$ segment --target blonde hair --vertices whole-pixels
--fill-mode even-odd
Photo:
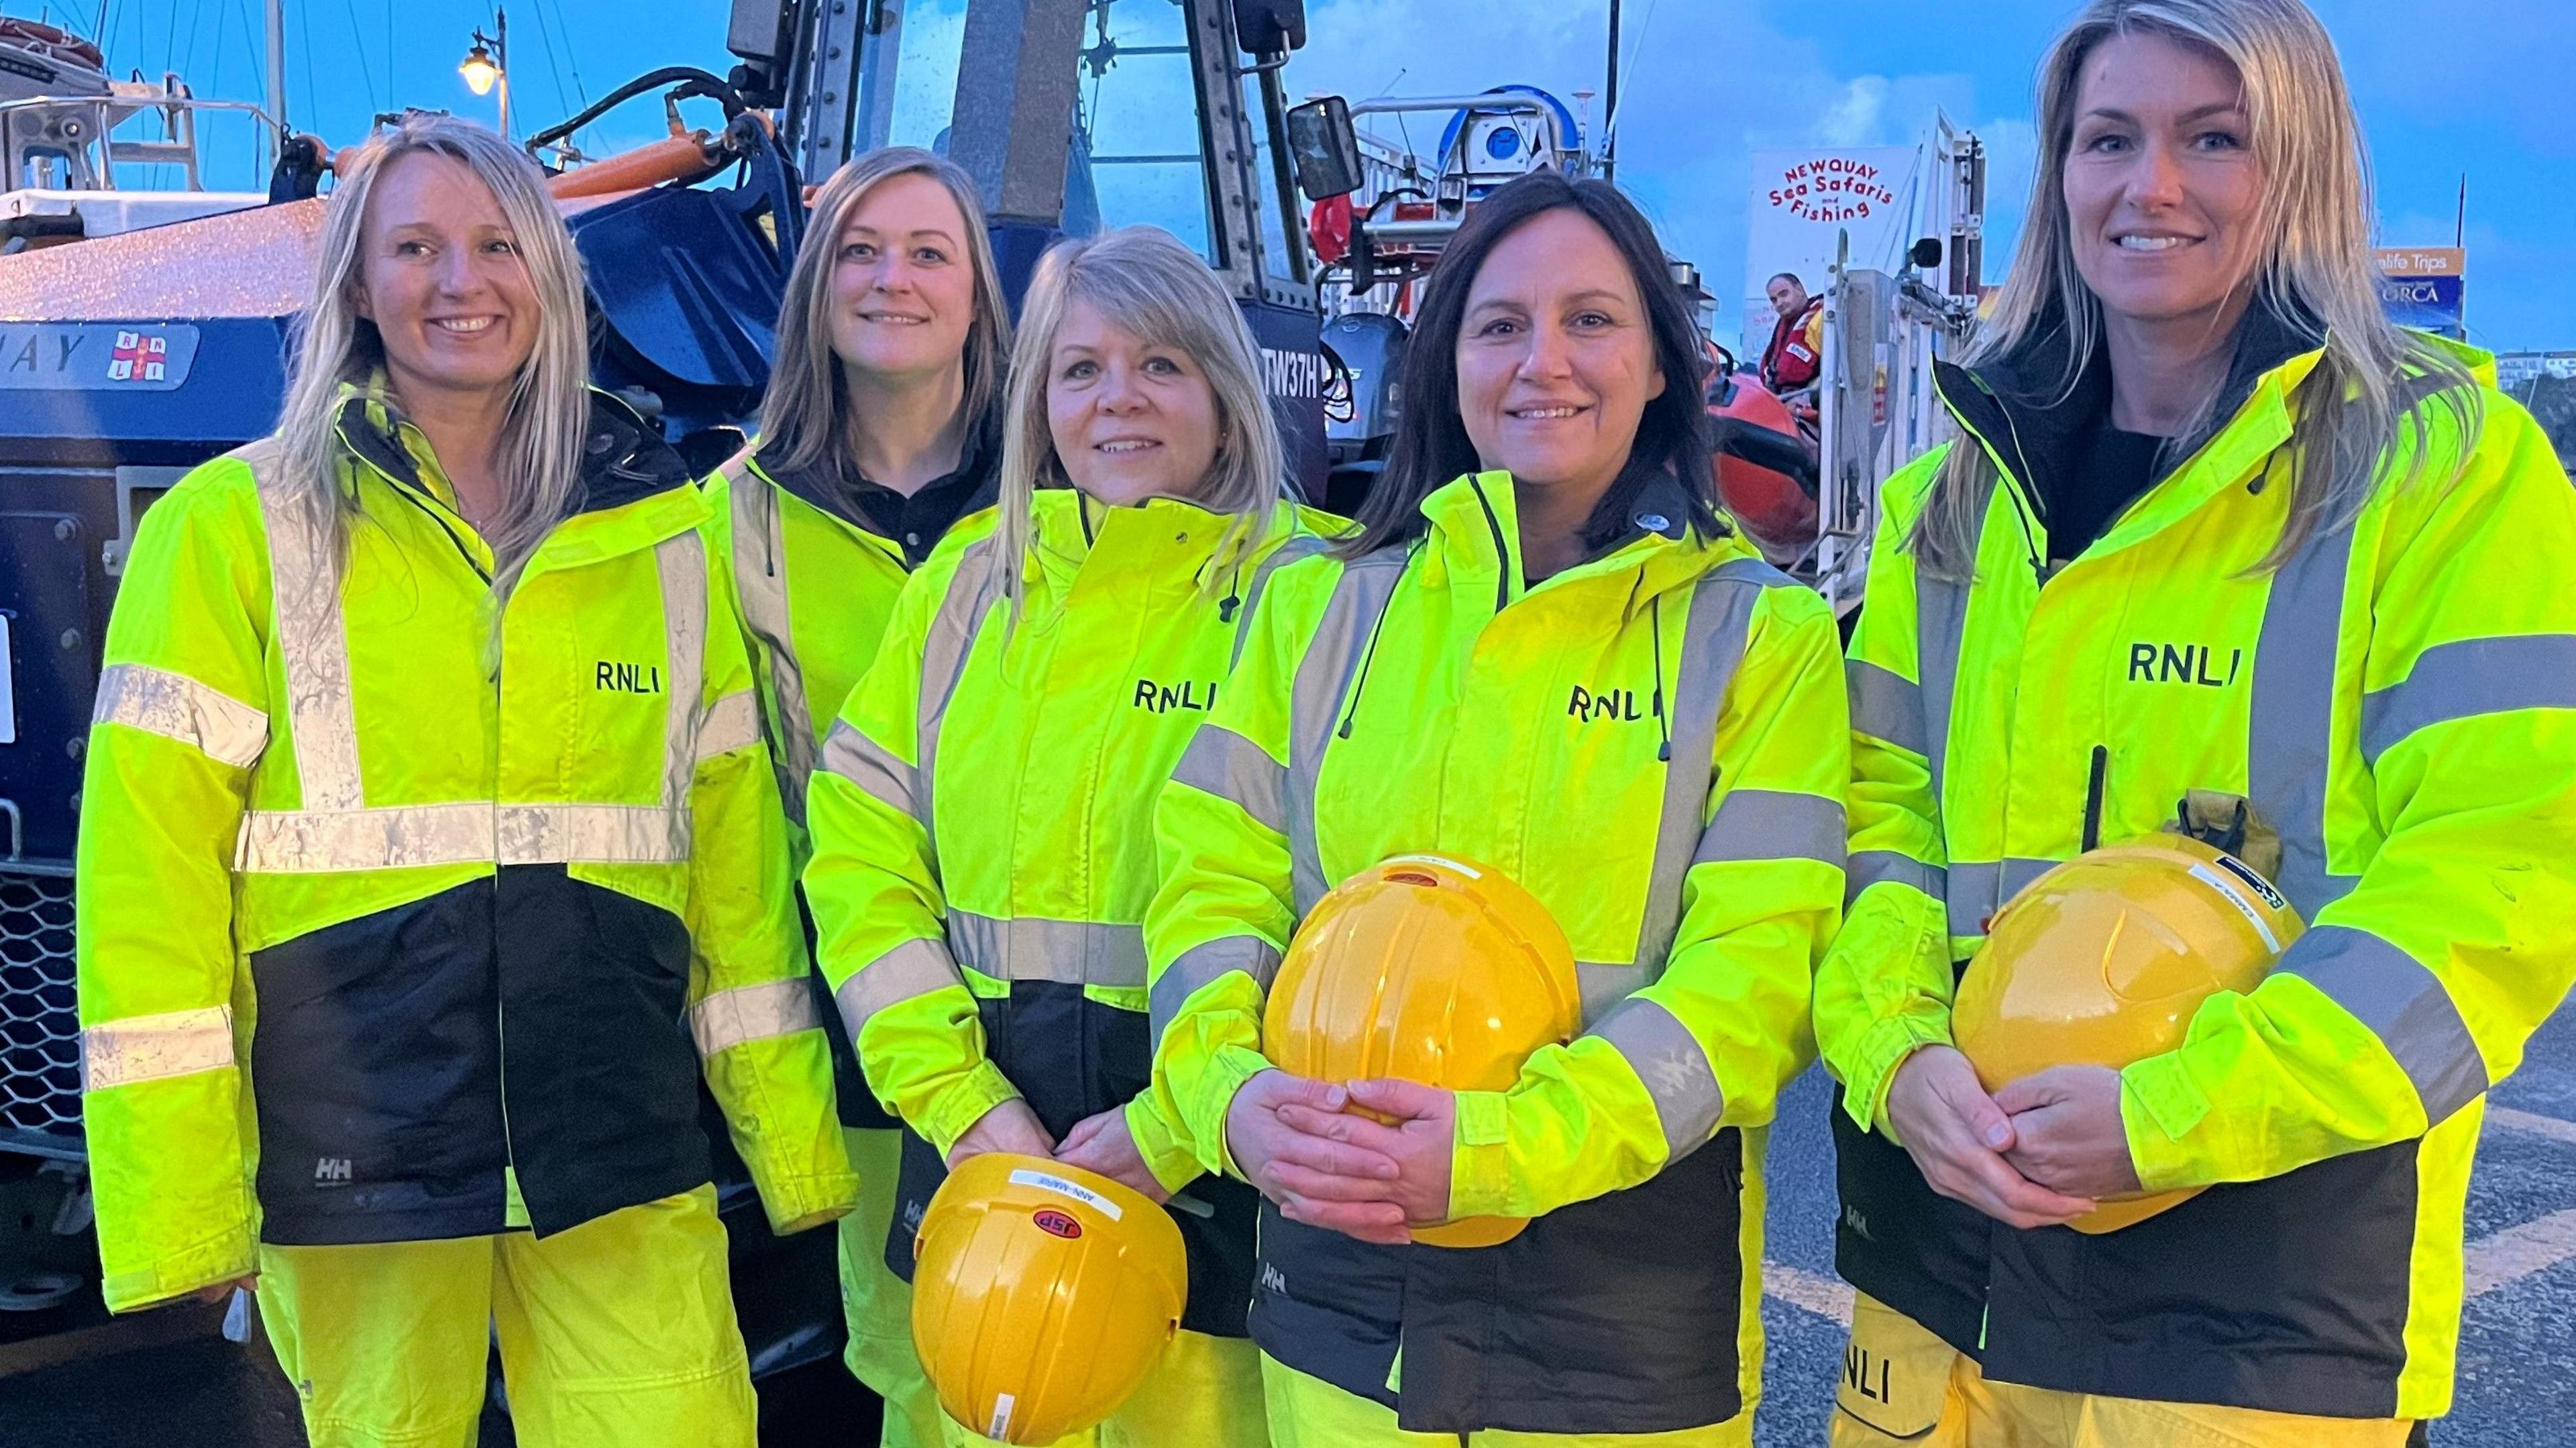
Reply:
[[[1219,432],[1214,464],[1191,502],[1234,518],[1203,576],[1203,587],[1216,588],[1262,540],[1284,492],[1285,454],[1260,376],[1257,343],[1233,300],[1198,256],[1168,232],[1151,226],[1131,226],[1059,243],[1042,258],[1025,297],[1005,410],[995,545],[1002,559],[1013,560],[1004,585],[1016,618],[1033,540],[1033,499],[1036,489],[1073,486],[1054,447],[1047,399],[1052,351],[1065,317],[1076,302],[1095,308],[1109,323],[1148,343],[1181,351],[1198,368],[1214,394]]]
[[[992,417],[1001,400],[1010,349],[1009,312],[975,184],[958,166],[927,151],[909,146],[875,149],[844,164],[819,189],[812,204],[805,237],[784,288],[772,370],[759,421],[764,449],[776,449],[784,469],[839,468],[846,457],[847,408],[839,358],[831,348],[832,279],[843,233],[858,206],[880,183],[904,175],[924,175],[940,183],[958,206],[966,234],[960,239],[974,273],[974,309],[963,352],[965,431],[970,438]]]
[[[2239,75],[2263,192],[2255,220],[2254,307],[2323,324],[2322,358],[2299,392],[2289,454],[2292,461],[2288,510],[2281,534],[2256,568],[2277,569],[2309,536],[2347,524],[2369,498],[2383,463],[2410,429],[2418,446],[2404,480],[2411,484],[2424,471],[2432,408],[2446,409],[2471,440],[2482,411],[2472,375],[2452,354],[2388,321],[2381,307],[2372,242],[2371,182],[2359,126],[2332,41],[2302,0],[2093,0],[2052,45],[2040,69],[2036,114],[2040,145],[2027,222],[1991,322],[1963,360],[1970,367],[1993,362],[2062,328],[2067,343],[2063,395],[2071,395],[2102,347],[2102,305],[2077,272],[2064,180],[2084,65],[2097,46],[2115,37],[2147,34],[2216,53]],[[1981,448],[1966,440],[1951,446],[1906,545],[1927,575],[1965,581],[1974,571],[1977,541],[1998,474]],[[2168,458],[2185,456],[2222,424],[2214,391],[2168,449]]]
[[[297,362],[276,429],[283,455],[283,486],[344,547],[359,511],[355,494],[340,487],[339,395],[344,384],[363,384],[385,359],[378,326],[357,311],[363,280],[362,234],[375,189],[394,161],[413,155],[437,155],[465,167],[491,192],[510,231],[536,300],[536,342],[512,384],[507,415],[494,451],[503,502],[481,531],[495,556],[495,591],[505,591],[544,537],[574,509],[580,496],[582,452],[590,421],[587,317],[582,263],[536,165],[496,133],[450,117],[416,115],[342,156],[339,182],[327,205],[314,290],[298,326]]]

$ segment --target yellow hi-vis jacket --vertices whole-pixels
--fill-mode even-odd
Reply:
[[[1372,1246],[1264,1214],[1252,1335],[1283,1364],[1394,1408],[1407,1430],[1644,1433],[1707,1425],[1749,1410],[1759,1393],[1762,1145],[1780,1087],[1807,1062],[1810,969],[1840,920],[1846,715],[1831,612],[1732,537],[1698,537],[1678,485],[1663,477],[1639,488],[1622,538],[1588,561],[1528,586],[1509,474],[1462,476],[1425,500],[1426,536],[1349,562],[1327,556],[1280,570],[1223,696],[1182,760],[1158,812],[1164,878],[1148,921],[1159,1111],[1204,1168],[1228,1169],[1223,1118],[1237,1088],[1268,1065],[1260,1050],[1264,991],[1299,920],[1340,879],[1398,852],[1453,852],[1504,872],[1548,905],[1582,962],[1583,1034],[1532,1056],[1509,1091],[1458,1093],[1452,1214],[1537,1217],[1513,1243],[1482,1250]]]
[[[895,601],[912,569],[925,562],[942,535],[890,536],[853,506],[836,479],[786,467],[772,450],[754,445],[726,463],[703,484],[714,511],[716,549],[729,568],[759,698],[762,730],[786,814],[791,866],[800,877],[811,853],[804,813],[807,785],[835,716],[873,661]],[[925,499],[955,510],[951,524],[991,503],[1000,440],[989,433],[972,438],[956,471],[927,485],[906,507]],[[845,1125],[886,1130],[897,1124],[869,1097],[841,1023],[825,1002],[817,1002],[832,1046],[839,1110]]]
[[[2241,349],[2227,422],[2070,561],[2053,567],[2034,477],[2069,464],[2065,422],[2028,398],[2059,372],[2047,357],[1939,376],[1943,400],[2004,475],[1986,513],[1972,586],[1919,577],[1903,542],[1931,484],[1940,452],[1891,479],[1849,670],[1855,746],[1849,919],[1817,979],[1816,1028],[1823,1059],[1843,1084],[1840,1267],[1855,1284],[1981,1358],[1989,1378],[2061,1390],[2346,1417],[2426,1418],[2447,1410],[2462,1303],[2463,1204],[2487,1088],[2509,1074],[2576,969],[2576,492],[2527,413],[2489,388],[2475,446],[2437,409],[2420,482],[2398,486],[2413,446],[2401,447],[2358,516],[2319,529],[2276,572],[2256,569],[2286,517],[2292,420],[2319,357],[2316,340],[2258,314]],[[2119,1233],[2016,1232],[1935,1197],[1875,1124],[1894,1068],[1917,1045],[1947,1042],[1954,977],[2002,900],[2082,845],[2089,812],[2105,843],[2157,831],[2192,790],[2239,797],[2282,841],[2278,887],[2310,927],[2259,988],[2205,1001],[2180,1048],[2124,1070],[2121,1110],[2136,1171],[2149,1190],[2232,1182]]]
[[[805,876],[824,972],[834,985],[870,1085],[928,1147],[907,1152],[889,1263],[909,1277],[912,1216],[942,1177],[938,1162],[966,1128],[998,1102],[1023,1096],[1053,1133],[1135,1098],[1148,1077],[1143,914],[1156,886],[1153,803],[1200,721],[1217,699],[1246,611],[1260,599],[1272,560],[1317,551],[1338,521],[1283,503],[1255,547],[1227,566],[1214,556],[1233,519],[1174,499],[1107,508],[1068,488],[1037,493],[1023,613],[1014,626],[1000,592],[1003,565],[989,527],[959,528],[905,588],[875,663],[835,724],[807,799],[816,852]],[[1239,1334],[1248,1287],[1252,1196],[1218,1182],[1217,1220],[1179,1215],[1197,1267],[1231,1256],[1233,1288],[1193,1276],[1191,1327]],[[1184,1187],[1199,1170],[1159,1118],[1141,1106],[1128,1113],[1141,1150],[1169,1187]],[[1238,1238],[1230,1255],[1201,1240],[1212,1226]]]
[[[110,625],[88,761],[78,863],[78,953],[87,1119],[108,1304],[129,1309],[255,1271],[254,1242],[310,1246],[563,1229],[709,1180],[694,1083],[703,1068],[776,1224],[789,1229],[844,1212],[856,1190],[830,1104],[825,1045],[811,1008],[773,782],[761,749],[748,666],[707,539],[708,510],[677,457],[616,401],[596,394],[581,507],[542,543],[496,615],[488,549],[461,517],[423,437],[378,394],[353,386],[341,403],[342,483],[357,505],[344,547],[282,491],[273,439],[197,468],[144,518]]]

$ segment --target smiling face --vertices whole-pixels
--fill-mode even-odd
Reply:
[[[1177,347],[1147,343],[1079,299],[1070,301],[1049,353],[1046,394],[1049,428],[1057,455],[1069,480],[1086,495],[1113,506],[1131,505],[1156,496],[1196,498],[1215,462],[1222,425],[1214,392],[1194,359]]]
[[[1461,420],[1484,468],[1508,470],[1521,485],[1579,490],[1596,499],[1617,476],[1631,452],[1645,407],[1667,384],[1657,361],[1643,296],[1623,256],[1605,230],[1577,209],[1557,208],[1531,218],[1495,245],[1470,285],[1455,356]]]
[[[356,308],[382,336],[388,377],[397,395],[415,400],[431,391],[483,398],[510,388],[538,341],[539,303],[514,232],[489,188],[461,162],[435,153],[412,152],[395,159],[375,181],[360,232]]]
[[[2223,328],[2248,294],[2258,252],[2257,224],[2265,180],[2252,151],[2241,81],[2232,66],[2213,51],[2151,34],[2125,34],[2103,41],[2083,62],[2063,183],[2075,267],[2115,323],[2158,324],[2201,321]]]
[[[845,369],[884,380],[907,380],[962,369],[965,346],[975,315],[976,278],[967,242],[965,217],[944,184],[925,174],[905,172],[873,185],[853,208],[843,228],[830,279],[830,345]]]

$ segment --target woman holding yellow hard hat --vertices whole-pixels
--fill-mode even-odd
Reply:
[[[1433,275],[1404,380],[1409,410],[1358,540],[1279,570],[1215,711],[1191,742],[1157,815],[1165,877],[1149,918],[1157,1102],[1198,1165],[1244,1176],[1266,1194],[1251,1330],[1263,1353],[1272,1440],[1283,1447],[1547,1439],[1744,1445],[1758,1388],[1762,1152],[1778,1088],[1804,1063],[1809,972],[1840,916],[1846,719],[1833,617],[1726,528],[1710,507],[1697,334],[1647,221],[1610,185],[1540,171],[1481,200]],[[1267,990],[1293,935],[1337,885],[1433,890],[1459,869],[1495,872],[1538,898],[1578,961],[1580,1034],[1532,1053],[1503,1090],[1449,1090],[1393,1079],[1328,1084],[1271,1068],[1262,1027]],[[1532,1219],[1500,1245],[1449,1248],[1411,1240],[1415,1229],[1475,1216]]]
[[[1938,385],[1964,436],[1890,481],[1850,671],[1855,750],[1850,917],[1817,979],[1817,1040],[1841,1086],[1839,1268],[1861,1290],[1851,1350],[1873,1392],[1846,1386],[1834,1442],[2393,1445],[2449,1406],[2462,1291],[2462,1206],[2484,1098],[2576,977],[2576,751],[2576,496],[2531,418],[2496,392],[2483,355],[2390,325],[2379,311],[2362,143],[2330,40],[2300,0],[2096,0],[2055,43],[2040,73],[2041,163],[2024,240],[1987,334]],[[2098,842],[2151,841],[2168,830],[2263,858],[2270,877],[2195,860],[2285,947],[2259,985],[2207,993],[2167,1048],[2124,1065],[2062,1066],[1985,1084],[1952,1042],[1956,973],[1988,934],[2038,936],[2077,878],[2023,887]],[[2106,1234],[2097,1201],[2206,1187],[2187,1201]],[[2124,890],[2162,868],[2140,855],[2098,887]],[[2291,941],[2271,895],[2307,926]]]

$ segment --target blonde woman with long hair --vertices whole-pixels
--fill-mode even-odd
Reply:
[[[1850,805],[1853,905],[1815,988],[1818,1046],[1840,1084],[1840,1269],[1860,1291],[1835,1443],[2392,1445],[2451,1405],[2462,1298],[2463,1200],[2484,1103],[2576,975],[2576,587],[2576,496],[2529,415],[2496,392],[2485,356],[2387,323],[2375,293],[2364,148],[2331,41],[2301,0],[2094,0],[2052,47],[2039,78],[2040,161],[2029,221],[1994,322],[1939,388],[1963,435],[1891,480],[1850,671],[1856,771]],[[2240,854],[2307,924],[2260,986],[2203,1002],[2181,1047],[2124,1068],[2054,1067],[1986,1092],[1950,1037],[1954,980],[2000,906],[2055,860],[2171,829]],[[2060,1228],[2106,1196],[2207,1187],[2161,1214],[2100,1236]]]
[[[834,724],[807,799],[815,852],[804,879],[820,936],[819,950],[870,1085],[908,1127],[891,1261],[910,1273],[913,1225],[948,1168],[984,1151],[1055,1157],[1118,1179],[1158,1201],[1186,1192],[1173,1213],[1191,1249],[1190,1299],[1180,1334],[1145,1387],[1100,1429],[1102,1442],[1220,1448],[1265,1444],[1257,1361],[1245,1334],[1255,1202],[1242,1184],[1202,1178],[1150,1098],[1143,915],[1155,883],[1154,799],[1222,685],[1241,628],[1275,563],[1319,549],[1333,521],[1283,500],[1285,462],[1247,326],[1211,272],[1167,232],[1132,228],[1061,244],[1043,260],[1025,303],[1005,410],[999,509],[992,526],[964,529],[906,584],[875,663]]]
[[[752,1445],[755,1411],[695,1092],[703,1072],[779,1231],[843,1214],[856,1188],[831,1111],[827,1046],[807,992],[774,781],[760,750],[750,669],[709,542],[710,512],[678,459],[631,410],[588,387],[581,265],[535,166],[493,134],[441,117],[407,122],[351,155],[328,206],[294,380],[274,436],[197,468],[143,519],[109,629],[85,789],[78,928],[89,1134],[107,1302],[116,1310],[252,1290],[315,1445],[472,1444],[495,1334],[519,1440],[533,1445]]]
[[[1010,341],[1010,319],[973,182],[954,165],[920,149],[896,146],[851,160],[820,187],[787,286],[759,439],[708,481],[760,691],[762,726],[784,806],[794,866],[801,872],[808,854],[806,784],[839,707],[874,659],[897,593],[958,521],[992,504],[1001,451],[999,423]],[[908,1285],[883,1260],[900,1148],[899,1123],[872,1099],[828,1004],[840,1115],[862,1183],[860,1207],[840,1224],[839,1259],[849,1369],[885,1402],[885,1448],[918,1448],[938,1441],[940,1417],[911,1345]]]

